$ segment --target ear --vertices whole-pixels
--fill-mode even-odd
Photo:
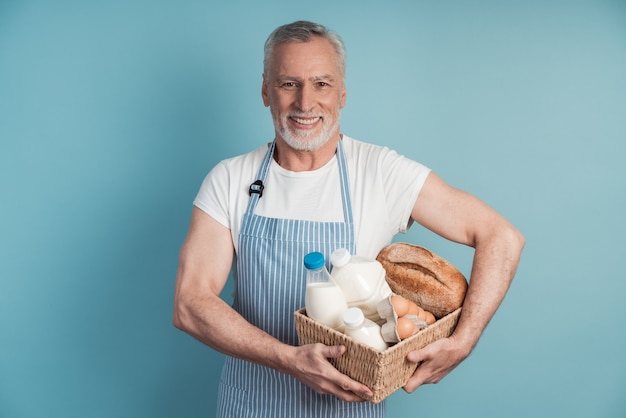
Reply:
[[[266,79],[264,74],[263,73],[262,92],[261,90],[263,102],[265,107],[269,107],[270,102],[269,101],[269,92],[268,83]]]
[[[342,88],[341,97],[341,108],[345,108],[344,107],[346,103],[347,94],[347,90],[345,84],[344,84]]]

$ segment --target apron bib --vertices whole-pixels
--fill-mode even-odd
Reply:
[[[320,251],[326,256],[326,266],[330,269],[329,255],[338,248],[346,248],[355,254],[355,241],[347,167],[342,144],[339,140],[337,154],[344,214],[344,222],[320,222],[263,217],[253,214],[261,194],[252,192],[242,224],[239,240],[236,292],[233,307],[248,321],[286,344],[298,345],[294,312],[304,306],[306,274],[302,258],[311,251]],[[270,368],[227,356],[221,378],[218,399],[218,417],[300,417],[304,418],[325,417],[387,417],[384,402],[376,405],[368,402],[346,403],[331,395],[320,395],[294,378]],[[265,181],[272,159],[275,145],[273,142],[265,156],[257,176],[261,183]]]

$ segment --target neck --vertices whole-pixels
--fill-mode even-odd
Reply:
[[[298,172],[301,171],[312,171],[322,167],[332,159],[336,152],[336,149],[341,136],[338,134],[317,149],[312,151],[302,151],[294,149],[287,144],[283,139],[278,136],[276,138],[276,144],[274,154],[274,160],[282,167],[290,171]]]

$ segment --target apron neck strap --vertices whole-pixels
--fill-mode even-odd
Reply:
[[[343,147],[342,140],[339,139],[336,153],[340,177],[340,181],[344,219],[346,223],[353,224],[353,218],[351,204],[351,199],[350,186],[346,159]],[[250,199],[246,213],[252,214],[254,211],[259,200],[262,196],[264,187],[264,183],[267,177],[275,149],[275,141],[273,141],[267,151],[262,162],[257,174],[257,180],[251,184],[249,191]]]

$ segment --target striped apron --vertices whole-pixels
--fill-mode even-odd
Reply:
[[[298,344],[295,327],[294,312],[304,306],[306,279],[303,258],[308,252],[319,251],[325,255],[328,269],[330,253],[339,248],[347,248],[355,254],[355,241],[347,167],[342,145],[340,140],[337,153],[344,217],[344,222],[320,222],[262,217],[254,214],[260,194],[252,193],[242,224],[239,240],[239,251],[236,265],[238,278],[233,306],[248,321],[283,342],[292,345]],[[296,379],[270,368],[227,356],[222,373],[218,397],[217,416],[226,418],[245,417],[323,418],[332,417],[387,417],[384,402],[376,405],[369,402],[351,403],[344,402],[333,395],[320,395]],[[257,178],[264,182],[268,173],[274,149],[273,142],[260,167]]]

